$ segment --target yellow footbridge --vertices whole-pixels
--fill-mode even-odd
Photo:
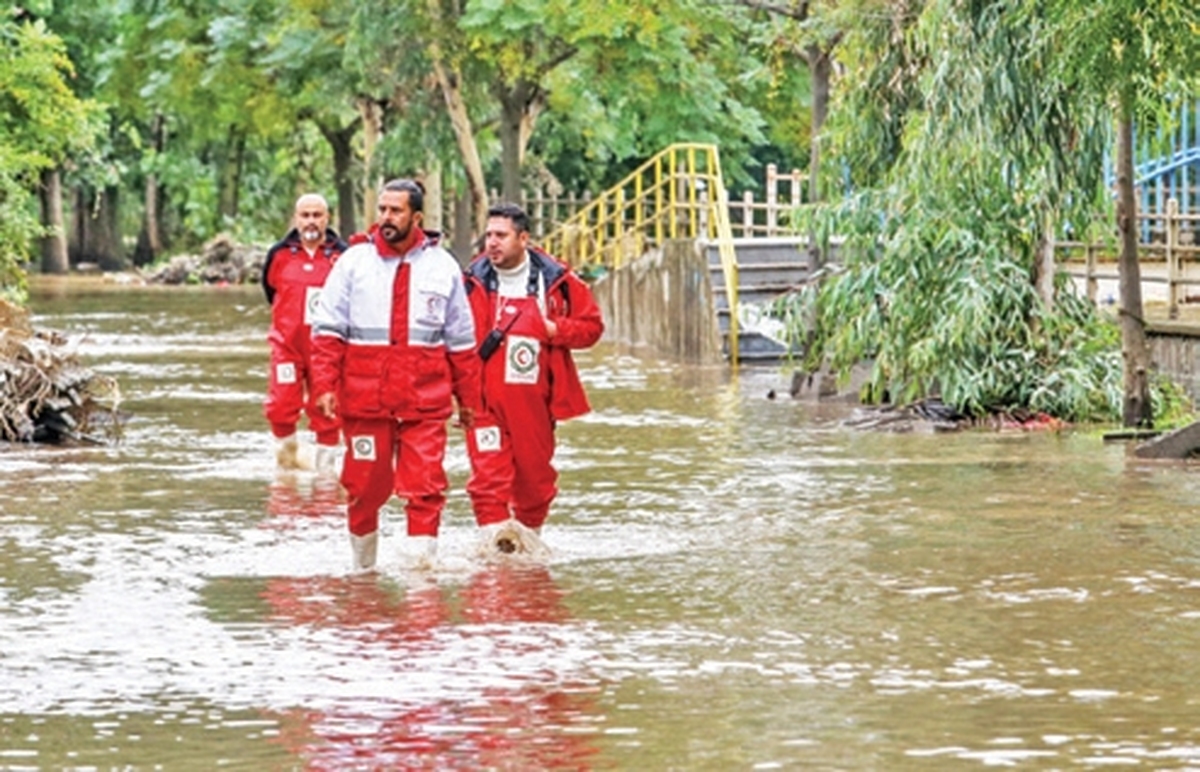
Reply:
[[[714,144],[677,143],[659,153],[560,225],[543,240],[545,248],[581,271],[604,269],[615,270],[645,254],[648,248],[676,239],[706,240],[718,249],[729,310],[729,353],[731,365],[738,366],[738,266],[718,150]]]

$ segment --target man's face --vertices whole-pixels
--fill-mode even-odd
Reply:
[[[297,204],[294,216],[294,226],[300,234],[302,241],[307,244],[312,244],[322,242],[329,222],[328,208],[319,202],[302,200]]]
[[[380,195],[377,208],[378,214],[377,220],[380,233],[389,244],[396,245],[406,241],[413,227],[420,227],[421,213],[411,211],[408,192],[402,191],[395,191],[385,190]]]
[[[492,217],[488,220],[485,236],[485,253],[490,261],[495,267],[506,270],[519,266],[525,258],[529,234],[525,231],[518,231],[512,220],[506,217]]]

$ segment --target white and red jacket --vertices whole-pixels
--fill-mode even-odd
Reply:
[[[480,375],[473,319],[464,288],[461,268],[451,254],[438,245],[437,234],[426,231],[424,239],[404,255],[397,254],[375,228],[342,254],[327,278],[313,318],[313,392],[318,395],[335,391],[340,415],[351,418],[446,419],[453,413],[452,393],[464,407],[480,409]]]

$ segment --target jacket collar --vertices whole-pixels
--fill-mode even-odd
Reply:
[[[566,273],[563,266],[547,254],[533,247],[528,247],[526,251],[530,263],[529,282],[534,295],[539,284],[538,278],[542,276],[543,286],[550,287]],[[470,274],[481,283],[488,292],[498,291],[499,283],[498,273],[486,255],[480,255],[471,265]]]

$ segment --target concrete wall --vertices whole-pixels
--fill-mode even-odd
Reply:
[[[1147,326],[1147,334],[1151,349],[1151,357],[1154,367],[1182,385],[1195,403],[1200,406],[1200,327],[1194,324],[1175,324],[1158,322]]]
[[[603,314],[606,327],[605,339],[634,346],[647,347],[657,355],[682,362],[712,364],[724,362],[721,337],[713,304],[708,265],[705,257],[694,241],[667,241],[662,247],[623,267],[602,277],[592,285]]]

